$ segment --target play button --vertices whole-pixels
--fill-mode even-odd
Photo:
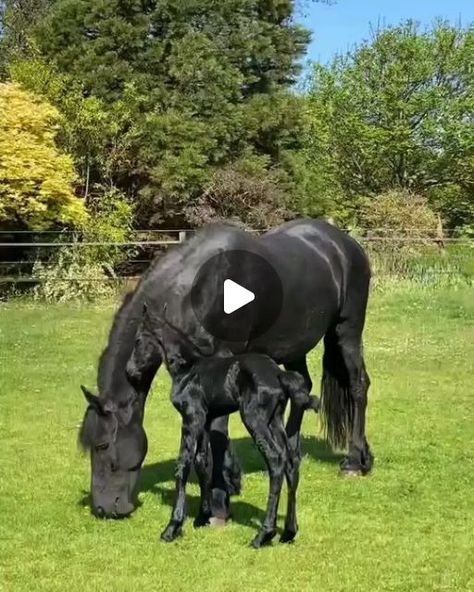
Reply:
[[[191,303],[197,319],[207,332],[224,342],[236,342],[243,345],[234,347],[234,351],[239,351],[250,341],[255,339],[269,330],[277,319],[281,311],[283,300],[283,290],[282,283],[276,271],[266,258],[253,252],[242,250],[222,250],[206,261],[197,272],[191,290]]]
[[[255,294],[237,283],[230,279],[226,279],[224,282],[224,312],[227,314],[231,314],[255,300]]]

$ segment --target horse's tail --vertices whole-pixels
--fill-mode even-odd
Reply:
[[[327,335],[324,342],[323,369],[321,384],[321,413],[323,426],[327,439],[333,447],[343,449],[347,446],[354,422],[354,402],[350,395],[347,372],[339,346],[333,335]]]
[[[320,403],[318,398],[309,394],[309,391],[303,378],[299,373],[291,371],[284,371],[279,376],[279,380],[286,394],[294,405],[304,410],[312,409],[316,412],[318,412],[320,408]]]

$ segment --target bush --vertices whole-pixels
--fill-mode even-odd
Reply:
[[[453,247],[447,248],[443,241],[443,234],[439,218],[431,208],[426,198],[402,191],[391,191],[379,196],[362,200],[358,224],[364,229],[357,231],[369,255],[376,285],[384,282],[389,278],[404,279],[427,285],[464,283],[472,281],[472,275],[469,271],[470,252],[465,252]]]
[[[430,242],[439,237],[438,218],[436,214],[430,207],[426,198],[409,192],[393,190],[375,197],[365,198],[361,200],[358,218],[359,224],[364,230],[365,237],[382,243],[392,247],[396,246],[402,248],[421,242]]]
[[[76,236],[76,245],[60,248],[47,263],[37,261],[33,268],[33,276],[38,278],[41,283],[34,288],[34,297],[41,300],[60,302],[77,300],[84,302],[113,295],[115,274],[114,268],[132,255],[131,250],[123,247],[106,244],[102,245],[83,246]],[[120,192],[113,188],[106,191],[96,187],[89,202],[90,215],[81,233],[81,240],[94,243],[123,243],[129,238],[131,230],[132,207]]]
[[[88,199],[88,207],[90,218],[83,228],[83,239],[89,242],[120,243],[126,242],[130,237],[132,229],[133,211],[132,205],[120,191],[113,187],[105,189],[98,186]],[[133,253],[131,249],[127,249],[122,246],[105,245],[81,248],[86,262],[104,265],[113,274],[113,268],[120,263],[131,257]]]
[[[77,226],[85,222],[87,216],[83,201],[75,196],[73,189],[76,176],[71,156],[59,150],[56,143],[60,115],[56,108],[43,99],[23,90],[16,83],[0,84],[0,225],[16,228],[47,229],[57,224]]]
[[[35,299],[50,302],[90,301],[111,296],[114,291],[114,286],[99,263],[84,262],[78,248],[62,248],[53,263],[45,264],[37,261],[33,267],[33,274],[40,282],[34,289],[33,295]]]
[[[213,174],[210,182],[204,191],[194,203],[185,208],[185,215],[187,223],[191,226],[200,226],[209,222],[220,221],[231,222],[256,229],[264,229],[274,226],[291,217],[291,213],[287,206],[287,195],[283,189],[276,173],[257,167],[252,170],[244,165],[235,165],[218,169]]]

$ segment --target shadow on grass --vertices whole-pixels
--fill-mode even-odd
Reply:
[[[176,459],[167,459],[167,460],[147,465],[142,468],[139,486],[139,491],[150,491],[159,495],[162,503],[171,507],[173,506],[175,495],[174,488],[170,489],[162,486],[161,483],[174,482],[176,465]],[[238,459],[244,475],[267,470],[264,461],[250,436],[232,440],[232,447]],[[342,454],[334,453],[325,441],[310,436],[302,438],[302,449],[303,455],[324,463],[329,463],[337,466],[342,458]],[[242,525],[258,528],[266,513],[259,508],[240,500],[237,497],[233,499],[231,507],[233,520]],[[188,508],[190,517],[196,516],[199,508],[199,496],[192,496],[188,494]],[[197,483],[197,479],[193,471],[190,477],[190,482]],[[261,500],[264,506],[265,500]]]
[[[266,471],[265,463],[261,455],[255,446],[253,440],[249,437],[240,438],[232,440],[232,447],[238,459],[244,475],[262,471]],[[139,487],[140,491],[151,491],[156,484],[175,480],[176,459],[167,459],[167,460],[143,466]],[[324,463],[328,463],[336,465],[342,460],[343,455],[339,453],[335,453],[325,441],[318,439],[313,436],[306,437],[302,436],[302,450],[303,456],[308,456],[313,459]],[[196,483],[197,481],[194,473],[189,481]]]
[[[175,495],[174,488],[163,487],[162,483],[174,482],[176,465],[176,459],[168,459],[155,463],[146,465],[142,468],[138,488],[138,492],[148,491],[160,496],[161,503],[171,507],[173,506]],[[232,447],[238,459],[244,475],[259,472],[266,471],[265,462],[250,436],[232,440]],[[302,436],[302,449],[303,457],[307,456],[317,461],[337,466],[342,458],[342,454],[334,453],[326,442],[313,436],[306,437]],[[236,523],[258,529],[266,514],[263,510],[236,497],[231,503],[232,518]],[[191,519],[197,515],[199,507],[199,496],[187,494],[188,512]],[[90,493],[83,491],[79,504],[83,506],[90,505],[91,501]],[[193,470],[189,482],[198,483]],[[264,506],[266,500],[262,500]],[[142,506],[139,501],[138,507]]]

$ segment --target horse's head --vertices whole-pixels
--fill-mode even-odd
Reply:
[[[88,404],[80,431],[79,440],[83,448],[90,451],[91,463],[91,480],[92,512],[99,517],[125,517],[135,510],[137,504],[135,491],[141,467],[147,451],[147,440],[143,425],[143,403],[134,395],[121,402],[94,395],[84,387],[81,387]]]

